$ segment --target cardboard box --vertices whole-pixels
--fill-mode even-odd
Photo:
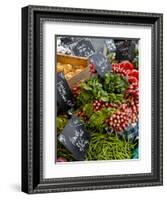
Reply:
[[[57,53],[56,58],[56,66],[57,64],[57,63],[66,64],[71,64],[73,66],[77,66],[82,65],[84,67],[83,71],[82,71],[71,78],[67,80],[68,84],[69,84],[70,88],[72,88],[78,83],[83,80],[89,79],[90,75],[88,64],[88,59],[84,57],[80,57],[69,55],[68,55]]]

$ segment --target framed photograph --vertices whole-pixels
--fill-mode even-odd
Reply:
[[[163,61],[163,15],[158,13],[141,13],[120,11],[98,10],[56,7],[34,6],[22,7],[22,191],[28,193],[38,193],[120,188],[126,187],[155,186],[163,184],[163,109],[162,101],[163,95],[163,71],[162,67]]]

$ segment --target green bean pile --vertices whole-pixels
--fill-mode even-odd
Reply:
[[[86,160],[114,160],[131,159],[133,155],[132,156],[132,151],[134,148],[135,144],[131,143],[131,142],[126,140],[122,136],[121,140],[116,133],[116,135],[111,135],[96,133],[92,133],[91,136],[91,140],[88,151],[87,150]]]

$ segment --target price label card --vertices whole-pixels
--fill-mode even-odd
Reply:
[[[73,47],[71,47],[74,54],[74,55],[82,57],[87,57],[91,55],[95,52],[95,50],[90,40],[86,39],[83,39],[81,40],[76,43],[71,46]]]
[[[94,64],[95,68],[96,69],[98,74],[102,77],[108,72],[111,71],[111,65],[108,60],[101,52],[98,52],[89,57],[90,62]]]
[[[85,155],[87,151],[89,144],[90,139],[90,135],[85,128],[83,123],[82,123],[78,117],[74,116],[72,116],[67,124],[58,138],[61,143],[70,151],[75,159],[81,161],[85,159]]]
[[[69,46],[73,43],[77,42],[79,39],[79,37],[70,37],[66,36],[68,37],[65,36],[63,37],[59,37],[62,45],[65,46]]]
[[[62,72],[57,74],[57,100],[59,107],[62,111],[66,112],[74,106],[75,104],[73,97],[73,95],[69,86],[65,78],[63,73]]]
[[[115,40],[116,50],[116,59],[120,61],[127,60],[133,60],[133,59],[135,55],[135,43],[133,41],[129,40],[117,40],[116,42]]]
[[[108,52],[111,53],[116,51],[116,47],[113,39],[107,39],[106,41],[105,39],[105,44]]]

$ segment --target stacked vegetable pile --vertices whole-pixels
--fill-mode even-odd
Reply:
[[[89,79],[85,81],[80,83],[73,88],[73,93],[76,100],[76,107],[72,110],[73,114],[77,115],[84,123],[87,129],[91,135],[91,139],[85,160],[112,160],[129,159],[136,158],[139,156],[133,153],[138,151],[136,150],[138,146],[136,141],[127,137],[131,132],[136,125],[138,121],[139,103],[139,96],[138,85],[139,77],[138,70],[134,69],[134,66],[128,61],[122,61],[124,62],[112,64],[111,72],[107,73],[102,79],[98,76],[94,67],[91,63],[90,66],[90,71],[92,75]],[[71,154],[63,146],[63,145],[58,142],[58,147],[57,156],[59,161],[70,161],[74,160]],[[66,124],[68,120],[66,115],[61,115],[57,117],[57,128],[59,134]],[[138,128],[134,130],[138,132]]]

